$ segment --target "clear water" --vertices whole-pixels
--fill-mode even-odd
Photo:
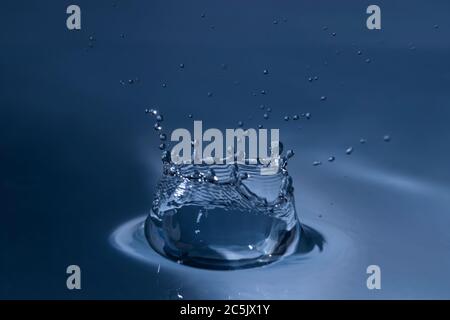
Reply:
[[[302,231],[297,218],[293,194],[292,180],[285,169],[281,168],[277,174],[266,176],[260,175],[260,165],[188,165],[176,166],[166,161],[163,176],[158,186],[151,212],[145,223],[145,234],[148,242],[158,253],[180,263],[198,267],[217,269],[230,269],[252,267],[272,262],[295,251]]]

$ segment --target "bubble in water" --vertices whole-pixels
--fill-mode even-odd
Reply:
[[[383,138],[383,139],[385,142],[389,142],[391,139],[392,138],[388,135],[385,135]]]
[[[257,266],[272,262],[294,251],[302,232],[298,222],[294,204],[292,179],[284,169],[274,175],[266,176],[261,174],[261,166],[232,164],[226,165],[175,165],[169,162],[164,162],[164,168],[177,167],[175,174],[170,174],[169,170],[163,170],[164,174],[158,186],[151,212],[146,221],[144,230],[148,242],[158,253],[175,261],[182,259],[183,264],[214,269],[232,269]],[[245,227],[246,232],[236,232],[237,225]],[[287,156],[291,157],[294,151],[288,151]]]
[[[345,152],[346,152],[347,156],[348,155],[352,154],[353,150],[353,147],[348,147]]]

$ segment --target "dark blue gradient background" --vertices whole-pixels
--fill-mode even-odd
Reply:
[[[360,287],[330,294],[323,290],[323,297],[377,298],[365,288],[365,266],[379,261],[383,268],[385,297],[450,297],[450,234],[450,172],[449,131],[450,109],[450,1],[235,1],[134,1],[78,1],[82,11],[82,31],[66,30],[66,8],[70,1],[2,1],[0,9],[0,298],[166,298],[176,275],[161,273],[158,284],[148,280],[148,266],[121,255],[107,240],[117,225],[148,211],[160,169],[158,141],[144,108],[157,107],[165,115],[167,130],[193,126],[189,113],[209,127],[232,128],[241,119],[248,128],[263,123],[265,127],[279,128],[282,141],[297,153],[289,168],[295,182],[299,218],[316,219],[318,213],[342,230],[367,236],[374,241],[358,260],[355,283]],[[82,291],[72,292],[65,287],[67,265],[78,264],[82,269]],[[377,3],[382,9],[382,31],[369,31],[366,27],[366,7]],[[206,281],[184,294],[188,298],[205,298],[201,291],[209,285]],[[312,119],[284,122],[282,116],[311,112]],[[270,120],[263,120],[260,103],[273,108]],[[137,78],[138,83],[121,85],[119,81]],[[348,145],[356,148],[351,157],[344,154]],[[338,157],[333,165],[326,162],[329,155]],[[392,142],[382,142],[384,134],[391,134]],[[365,146],[358,145],[360,137],[369,140]],[[315,282],[318,288],[326,282],[319,277]],[[88,44],[91,34],[96,38],[91,49]],[[322,166],[312,167],[314,160],[324,161]],[[319,76],[319,81],[308,82],[309,76]],[[270,298],[285,297],[273,291]],[[365,183],[368,176],[377,184]],[[431,197],[422,197],[425,188]],[[356,274],[351,268],[341,271]],[[290,298],[309,296],[292,294]]]

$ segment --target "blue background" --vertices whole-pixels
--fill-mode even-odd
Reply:
[[[68,1],[2,1],[0,8],[0,298],[168,298],[174,274],[162,273],[158,284],[148,280],[148,266],[121,255],[107,240],[116,226],[149,210],[160,169],[158,142],[151,119],[143,111],[154,106],[163,113],[166,133],[178,127],[193,128],[192,118],[203,121],[204,127],[232,128],[241,120],[248,127],[280,128],[281,141],[297,152],[289,168],[294,178],[299,216],[320,227],[322,220],[355,237],[351,242],[360,243],[363,254],[358,254],[355,287],[331,293],[282,295],[273,290],[269,298],[329,297],[373,298],[365,287],[365,266],[373,262],[385,268],[385,297],[450,297],[449,217],[450,164],[449,139],[450,30],[448,1],[257,1],[102,1],[78,1],[82,14],[82,30],[70,32],[66,27]],[[66,266],[76,263],[82,267],[83,291],[66,290]],[[366,27],[366,7],[372,3],[382,7],[382,30],[369,31]],[[283,122],[283,116],[311,112],[311,119]],[[260,104],[273,108],[269,121],[263,119]],[[205,298],[199,291],[186,289],[185,298]],[[344,154],[348,146],[356,148],[351,157]],[[337,160],[332,165],[325,160],[333,154]],[[388,144],[382,140],[386,133],[393,138]],[[323,166],[312,167],[313,161],[323,161]],[[366,145],[359,145],[359,138],[367,139]],[[265,297],[251,292],[246,297]],[[323,284],[317,276],[316,288]],[[317,75],[318,81],[307,81]]]

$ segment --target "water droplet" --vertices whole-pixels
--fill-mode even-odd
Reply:
[[[308,119],[308,121],[311,117],[311,112],[310,114],[309,112],[305,114],[306,119]]]
[[[159,122],[162,122],[163,120],[163,116],[159,114],[156,116],[156,120]]]
[[[383,138],[383,139],[385,142],[389,142],[391,139],[392,138],[388,135],[385,135]]]
[[[362,53],[361,49],[360,51],[359,49],[357,52],[357,55],[361,55]]]
[[[299,115],[295,114],[294,116],[293,114],[293,120],[298,120],[299,119]]]
[[[438,29],[439,27],[438,23],[437,25],[436,23],[434,26],[435,29]]]
[[[89,41],[94,41],[95,39],[93,35],[89,36]]]
[[[243,121],[238,121],[238,126],[241,127],[244,125]]]
[[[286,156],[288,159],[293,157],[295,154],[293,150],[291,149],[287,151]]]
[[[129,79],[128,82],[129,84],[133,84],[134,82],[134,80],[133,79]]]
[[[267,75],[269,73],[267,69],[264,69],[263,72],[264,75]]]
[[[313,164],[313,166],[318,166],[322,164],[322,162],[320,161],[314,161]]]
[[[228,69],[228,65],[224,63],[222,65],[221,63],[221,67],[223,70],[227,70]]]
[[[189,113],[188,118],[193,118],[193,116],[194,115],[190,114]]]
[[[260,109],[262,110],[266,107],[264,105],[260,105],[259,108]]]
[[[197,229],[193,231],[196,233],[194,234],[198,234],[201,232],[199,231],[201,230]]]
[[[362,138],[358,141],[362,144],[365,144],[366,143],[366,139]]]
[[[263,96],[264,94],[265,96],[266,92],[265,90],[261,90],[260,92]]]
[[[284,121],[289,121],[290,117],[288,116],[284,116]]]
[[[322,29],[324,31],[328,30],[328,26],[323,26]]]
[[[249,243],[248,247],[251,251],[252,250],[254,249],[253,245],[250,245]]]
[[[159,136],[160,140],[164,141],[168,138],[167,137],[165,133],[161,133]]]
[[[265,110],[268,112],[272,112],[272,108],[269,107]]]
[[[203,12],[201,15],[201,18],[205,18],[206,16],[205,12],[204,14]]]
[[[162,128],[159,123],[155,123],[154,125],[154,129],[157,131],[163,130],[162,129]]]
[[[336,37],[336,32],[333,32],[331,35],[334,37],[335,35]]]
[[[182,69],[185,67],[184,63],[180,63],[179,67]]]
[[[166,88],[167,86],[164,82],[162,85],[163,88]]]
[[[184,299],[183,295],[181,293],[177,292],[177,295],[178,299]]]
[[[159,149],[164,150],[166,148],[166,144],[165,143],[161,143],[159,146]]]
[[[212,97],[213,93],[212,92],[208,92],[207,95],[208,97]]]
[[[267,120],[269,117],[270,116],[266,113],[265,112],[263,116],[264,118],[265,119]]]
[[[333,162],[335,159],[335,157],[334,156],[330,156],[328,159],[329,162]]]
[[[171,156],[169,151],[163,151],[161,157],[161,158],[164,164],[165,163],[170,163],[171,159]]]
[[[278,24],[278,21],[277,20],[273,20],[273,24]]]
[[[365,61],[366,63],[370,63],[371,61],[370,57],[369,59],[368,57]]]
[[[325,96],[321,96],[320,99],[322,101],[324,101],[328,98]]]
[[[314,80],[317,81],[319,79],[318,76],[314,76]]]
[[[309,82],[312,82],[313,80],[312,76],[311,78],[310,76],[308,79]]]
[[[350,155],[353,151],[353,147],[348,147],[345,152],[346,152],[347,155]]]

